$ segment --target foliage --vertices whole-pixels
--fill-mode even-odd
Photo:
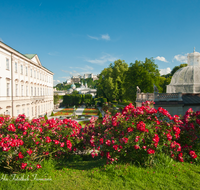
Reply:
[[[67,90],[71,88],[71,84],[59,83],[55,86],[57,90]],[[81,85],[80,83],[73,83],[75,84],[78,89]]]
[[[146,93],[147,92],[152,93],[153,91],[153,84],[155,84],[158,88],[160,92],[159,79],[160,75],[159,72],[158,67],[155,63],[153,59],[149,59],[147,58],[146,57],[145,62],[139,61],[136,60],[134,64],[132,63],[131,62],[130,66],[125,74],[126,76],[124,84],[125,94],[124,98],[128,100],[130,100],[134,102],[136,99],[136,88],[138,85],[142,92]]]
[[[119,60],[121,59],[114,61],[114,64],[111,63],[108,68],[106,68],[100,73],[97,88],[97,96],[100,97],[106,97],[109,101],[116,99],[122,99],[122,98],[124,94],[124,89],[123,85],[125,77],[125,73],[128,69],[128,64],[123,60]]]
[[[58,96],[60,95],[56,94],[54,96],[54,105],[58,104],[59,102],[60,97]]]
[[[87,82],[87,86],[90,88],[95,89],[97,84],[97,80],[92,81],[94,80],[92,78],[88,78],[86,79],[81,79],[80,82],[82,83],[83,81],[84,86]]]

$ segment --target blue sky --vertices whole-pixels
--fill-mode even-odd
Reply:
[[[54,82],[62,82],[74,75],[88,73],[98,74],[111,63],[118,59],[125,60],[128,64],[133,63],[137,60],[144,61],[145,58],[155,58],[155,62],[163,74],[171,70],[175,66],[187,61],[186,59],[187,53],[192,53],[194,46],[199,53],[200,51],[200,1],[196,0],[191,1],[187,0],[93,0],[33,0],[35,1],[24,0],[14,1],[9,0],[5,1],[0,1],[0,40],[22,53],[37,53],[43,66],[54,72]]]

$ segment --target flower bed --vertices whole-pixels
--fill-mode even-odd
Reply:
[[[62,110],[55,113],[54,116],[58,116],[67,115],[72,115],[74,111],[74,109],[72,108],[64,108],[66,109],[62,109]]]
[[[76,150],[76,146],[80,140],[78,136],[82,127],[75,121],[67,119],[62,120],[56,119],[57,120],[51,119],[46,121],[44,118],[34,119],[30,122],[31,121],[26,120],[25,115],[19,115],[17,119],[15,120],[8,117],[0,117],[0,154],[1,158],[0,163],[0,167],[8,170],[12,172],[17,172],[21,170],[32,170],[41,168],[41,163],[44,158],[58,158],[63,156],[67,154],[71,154]]]
[[[151,102],[145,102],[142,107],[135,108],[131,103],[123,109],[122,113],[118,113],[114,116],[111,116],[110,113],[106,114],[101,123],[97,122],[93,119],[91,120],[89,125],[85,126],[83,137],[86,148],[87,147],[93,148],[92,157],[98,156],[99,154],[103,157],[107,158],[107,163],[112,163],[121,160],[129,161],[142,164],[151,165],[155,163],[157,157],[161,152],[180,162],[188,161],[193,162],[197,161],[200,148],[199,143],[200,132],[199,128],[200,120],[200,112],[193,112],[192,110],[188,110],[183,120],[180,120],[179,116],[175,115],[173,118],[165,109],[161,108],[155,109],[150,107]]]
[[[144,102],[143,106],[135,108],[131,103],[123,109],[122,113],[118,113],[113,116],[108,112],[102,120],[92,117],[84,129],[75,121],[67,119],[62,120],[56,119],[45,120],[44,118],[35,119],[28,121],[24,115],[19,115],[17,119],[12,118],[5,116],[0,117],[0,167],[13,172],[17,172],[27,170],[32,170],[41,168],[41,162],[46,158],[60,158],[66,155],[74,154],[78,150],[82,152],[86,152],[92,149],[91,156],[94,157],[99,155],[106,158],[108,164],[119,161],[138,163],[142,165],[154,165],[161,154],[163,154],[181,162],[187,161],[188,162],[197,162],[200,155],[200,112],[195,112],[191,109],[188,110],[182,120],[176,114],[173,118],[166,110],[161,107],[157,109],[151,108],[150,102]]]
[[[95,108],[85,108],[83,112],[83,115],[98,115],[99,110]]]

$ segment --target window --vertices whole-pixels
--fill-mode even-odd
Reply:
[[[21,85],[21,96],[23,96],[23,90],[24,92],[23,88],[23,85]]]
[[[17,63],[15,61],[15,71],[17,74]]]
[[[34,108],[32,106],[32,117],[34,114]]]
[[[31,78],[32,76],[32,68],[31,70]]]
[[[37,79],[39,79],[39,73],[37,71]]]
[[[29,118],[29,108],[27,108],[27,115]]]
[[[33,96],[33,87],[31,87],[31,96]]]
[[[17,83],[15,87],[16,93],[16,98],[18,95],[18,85]]]
[[[6,59],[6,69],[9,70],[9,59]]]
[[[26,96],[28,96],[28,86],[26,86]]]
[[[40,88],[40,96],[42,96],[42,88]]]
[[[21,65],[21,74],[23,74],[23,65]]]
[[[38,89],[38,97],[39,95],[39,87]]]
[[[25,114],[25,109],[23,107],[22,114]]]
[[[19,110],[17,110],[17,117],[19,114]]]
[[[35,88],[35,97],[36,95],[36,86]]]
[[[34,71],[34,78],[36,78],[36,71]]]
[[[40,80],[42,80],[42,76],[40,72]]]
[[[11,95],[10,94],[10,83],[7,83],[7,96]]]
[[[28,67],[26,67],[26,76],[28,76]]]

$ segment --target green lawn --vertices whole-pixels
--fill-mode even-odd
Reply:
[[[91,160],[86,157],[83,161],[78,155],[70,161],[61,161],[59,164],[54,161],[47,161],[43,164],[41,169],[34,173],[35,175],[31,173],[21,174],[26,181],[17,181],[13,180],[13,176],[6,175],[7,181],[3,180],[0,184],[0,189],[7,190],[25,189],[38,190],[42,189],[49,190],[54,189],[58,190],[63,189],[87,190],[92,189],[100,189],[104,190],[111,189],[115,190],[140,189],[145,189],[149,190],[162,189],[172,190],[177,189],[200,189],[200,166],[187,163],[180,163],[173,161],[164,164],[161,164],[153,168],[146,168],[140,167],[130,164],[122,164],[103,166],[106,162],[103,160]],[[19,173],[14,178],[20,178]],[[2,179],[4,174],[0,173]],[[38,180],[33,180],[34,176]]]
[[[88,121],[81,121],[77,123],[79,124],[84,128],[86,124],[90,123],[89,119]]]

